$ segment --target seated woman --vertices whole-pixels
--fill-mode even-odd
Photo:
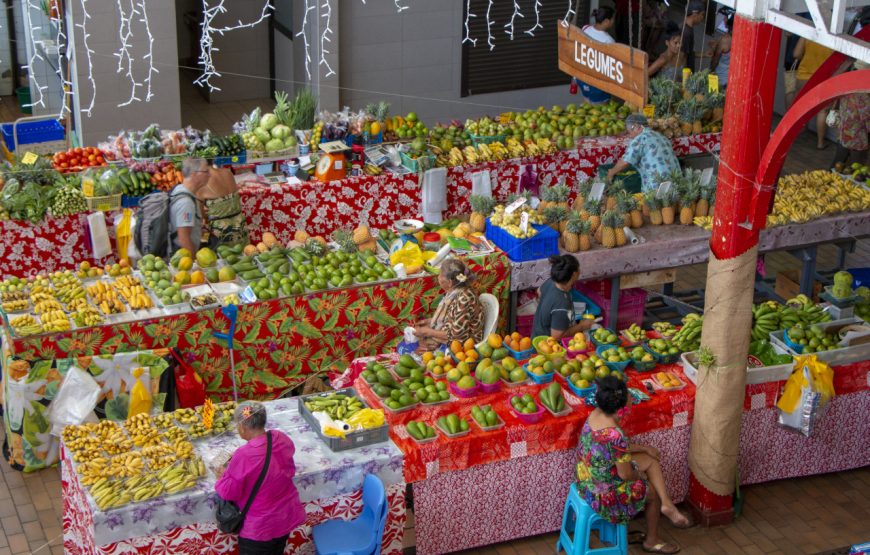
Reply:
[[[682,32],[679,26],[672,21],[668,21],[664,33],[664,39],[665,49],[656,60],[648,65],[647,71],[650,78],[654,76],[661,77],[678,82],[682,82],[682,70],[686,63],[686,56],[682,50]]]
[[[292,440],[283,432],[276,430],[265,431],[267,414],[265,407],[260,403],[248,401],[239,404],[235,412],[235,420],[238,424],[238,433],[247,443],[236,450],[227,464],[216,471],[217,481],[214,489],[223,500],[234,502],[240,510],[245,507],[266,461],[267,442],[271,442],[271,453],[266,474],[261,486],[254,497],[239,534],[239,555],[283,555],[289,534],[297,527],[305,522],[306,515],[293,480],[296,471],[293,458],[295,450]]]
[[[242,209],[241,200],[235,178],[229,169],[210,167],[209,172],[209,180],[207,186],[200,190],[197,196],[205,205],[210,235],[208,246],[213,249],[220,245],[245,245],[249,242],[246,226],[246,219]]]
[[[659,514],[664,514],[678,529],[692,526],[691,521],[677,509],[666,490],[658,450],[653,447],[632,444],[620,426],[620,420],[629,399],[627,385],[616,377],[609,376],[598,381],[595,397],[597,408],[591,412],[581,431],[576,467],[578,493],[603,518],[613,523],[626,524],[643,509],[647,526],[647,534],[635,533],[629,535],[629,543],[642,543],[644,552],[675,554],[680,550],[679,546],[665,542],[658,537]]]
[[[548,258],[551,265],[551,278],[540,287],[538,304],[533,323],[533,330],[532,337],[543,336],[551,336],[556,339],[564,337],[571,337],[578,332],[589,329],[594,324],[592,320],[583,319],[575,323],[574,306],[570,291],[579,277],[579,262],[573,255],[559,255]]]
[[[423,320],[415,324],[415,333],[420,343],[418,352],[432,351],[455,340],[463,342],[471,337],[476,343],[483,339],[484,325],[484,312],[477,293],[471,285],[474,277],[462,261],[451,257],[442,263],[438,277],[439,284],[445,292],[444,296],[431,319]]]

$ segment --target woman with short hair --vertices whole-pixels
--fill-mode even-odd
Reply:
[[[578,332],[589,329],[592,324],[592,320],[583,319],[575,323],[574,305],[571,293],[575,283],[579,277],[579,263],[576,257],[567,255],[550,256],[549,260],[551,264],[550,277],[539,289],[539,298],[533,324],[533,337],[542,336],[550,336],[556,339],[564,337],[571,337]]]
[[[432,351],[455,340],[461,342],[471,339],[476,343],[480,342],[483,338],[485,318],[483,309],[472,283],[475,277],[463,262],[455,258],[449,258],[442,263],[437,281],[445,293],[432,318],[417,322],[415,326],[415,335],[420,341],[419,352]]]

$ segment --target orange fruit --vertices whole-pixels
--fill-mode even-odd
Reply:
[[[469,351],[474,350],[475,346],[475,341],[471,338],[467,338],[463,345],[465,351]]]
[[[451,351],[455,354],[459,354],[458,353],[463,351],[463,347],[461,343],[457,340],[455,340],[451,342],[450,347]]]
[[[518,350],[522,351],[531,348],[531,340],[532,339],[525,337],[519,340],[519,348]]]
[[[434,355],[430,352],[424,352],[422,356],[422,360],[423,362],[428,364],[429,361],[433,360]]]
[[[461,351],[455,352],[455,356],[457,360],[462,361],[466,360],[466,354],[465,352],[460,350]]]

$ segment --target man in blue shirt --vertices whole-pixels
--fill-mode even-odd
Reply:
[[[644,192],[657,188],[661,181],[680,169],[679,162],[673,150],[672,142],[663,135],[649,128],[647,118],[641,114],[631,114],[626,119],[626,129],[631,139],[624,154],[608,172],[607,177],[608,181],[612,181],[615,176],[633,165],[638,172],[642,180],[642,187]]]

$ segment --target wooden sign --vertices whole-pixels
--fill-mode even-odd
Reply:
[[[627,45],[615,43],[611,44],[602,43],[589,37],[578,26],[557,22],[559,62],[559,69],[579,79],[591,86],[595,87],[622,99],[635,107],[641,107],[646,104],[647,94],[647,54],[639,49],[632,49]]]

